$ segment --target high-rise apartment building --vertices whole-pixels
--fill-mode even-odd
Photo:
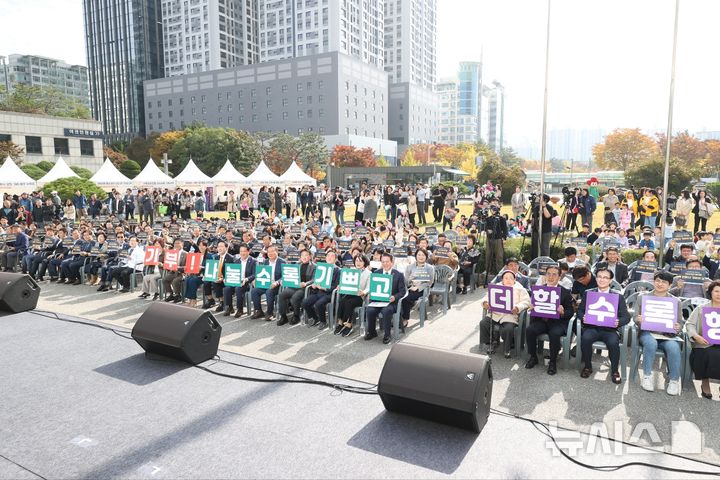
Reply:
[[[92,110],[94,118],[102,122],[105,135],[109,139],[128,139],[145,134],[144,113],[143,80],[163,77],[163,54],[161,0],[83,0],[86,46]]]
[[[479,130],[480,119],[479,115],[472,113],[460,113],[465,111],[460,109],[461,103],[461,82],[454,79],[444,80],[437,84],[435,91],[438,96],[439,106],[439,119],[438,132],[439,142],[452,145],[460,143],[475,143],[480,139]]]
[[[489,146],[497,152],[501,151],[504,147],[504,88],[499,82],[494,81],[491,88],[486,89],[488,100],[487,129],[487,142]]]
[[[474,117],[477,130],[477,138],[481,138],[483,109],[482,108],[483,103],[482,62],[461,62],[458,74],[458,115],[464,117]]]
[[[241,65],[259,62],[257,0],[161,0],[164,48],[164,77],[235,67]]]
[[[391,83],[400,83],[409,82],[427,89],[432,90],[436,82],[437,70],[436,45],[437,41],[437,0],[385,0],[384,25],[385,69],[389,76]]]
[[[339,52],[380,68],[384,66],[384,49],[383,26],[384,0],[258,0],[260,62],[285,59],[330,52]]]
[[[0,67],[0,86],[12,91],[15,85],[20,84],[29,86],[52,87],[58,90],[68,97],[72,98],[89,107],[90,103],[88,77],[88,68],[78,65],[70,65],[62,61],[41,56],[12,54],[8,57],[6,63],[4,57],[0,57],[3,61]]]

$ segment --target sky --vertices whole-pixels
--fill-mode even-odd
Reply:
[[[664,131],[667,125],[671,70],[672,42],[675,0],[552,0],[548,97],[548,129],[572,128],[581,129],[638,127],[648,131]],[[510,146],[541,145],[547,10],[546,0],[438,0],[438,79],[455,76],[460,61],[483,61],[485,82],[496,80],[504,85],[506,94],[505,135]],[[716,25],[720,12],[720,0],[681,0],[677,54],[673,130],[720,130],[720,64],[717,60],[720,32]],[[3,0],[3,27],[0,31],[0,55],[19,53],[42,55],[85,66],[82,0]]]

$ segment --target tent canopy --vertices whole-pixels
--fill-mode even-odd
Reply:
[[[3,191],[7,191],[10,189],[21,189],[28,192],[36,187],[36,182],[16,165],[14,161],[8,156],[2,166],[0,166],[0,188]]]
[[[161,171],[152,158],[151,157],[143,169],[133,180],[133,184],[137,187],[173,188],[175,185],[175,181],[170,177]]]
[[[79,178],[79,176],[73,172],[67,164],[62,157],[58,157],[58,159],[53,167],[41,178],[37,182],[40,186],[45,184],[61,178],[75,177]]]
[[[201,171],[191,158],[188,163],[181,173],[177,175],[174,179],[177,186],[198,186],[205,187],[212,183],[211,178]]]
[[[90,179],[93,182],[102,187],[119,188],[127,188],[132,187],[133,183],[132,181],[118,170],[109,158],[106,158],[102,166]]]
[[[307,174],[299,167],[294,160],[287,171],[280,176],[280,180],[287,186],[298,186],[309,185],[316,186],[317,184],[316,180]]]
[[[271,171],[262,160],[253,173],[248,176],[247,182],[253,185],[276,185],[282,183],[279,177]]]
[[[229,160],[228,159],[220,170],[212,179],[216,184],[239,184],[247,182],[247,178],[235,169],[235,168]]]

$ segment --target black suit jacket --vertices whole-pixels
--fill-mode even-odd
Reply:
[[[246,267],[244,273],[244,279],[246,279],[248,284],[254,281],[256,273],[256,264],[257,266],[256,260],[252,256],[248,256]],[[236,257],[235,261],[232,263],[238,264],[242,264],[240,257]]]
[[[405,279],[404,275],[398,271],[394,267],[391,271],[392,279],[392,285],[391,294],[395,299],[395,301],[390,303],[397,303],[407,292],[406,288]],[[374,270],[374,273],[383,273],[383,268]]]
[[[619,323],[617,328],[599,327],[593,325],[583,326],[583,328],[595,328],[603,330],[615,330],[620,331],[624,326],[630,322],[631,318],[623,295],[618,291],[610,289],[610,293],[614,293],[619,295],[618,310],[617,316]],[[582,299],[578,307],[578,310],[576,314],[576,320],[583,322],[585,313],[587,291],[598,291],[597,287],[587,290],[582,293]]]
[[[615,267],[614,280],[621,284],[628,280],[628,268],[625,264],[618,262]],[[597,270],[603,268],[607,268],[609,263],[605,261],[603,262],[598,262],[596,265],[593,273],[596,274]]]

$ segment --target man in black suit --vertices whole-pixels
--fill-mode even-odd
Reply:
[[[225,275],[225,265],[235,263],[234,257],[227,252],[227,244],[224,240],[217,243],[217,249],[216,260],[218,260],[218,275],[217,279],[212,286],[212,294],[214,298],[218,299],[219,305],[215,310],[215,312],[222,312],[225,308],[223,299],[223,295]]]
[[[178,265],[177,271],[165,270],[162,280],[164,291],[170,295],[165,298],[166,302],[180,303],[182,300],[182,285],[184,277],[183,273],[187,257],[187,252],[183,248],[183,240],[179,238],[175,238],[172,248],[179,251],[177,266]]]
[[[391,337],[392,318],[398,307],[400,299],[406,295],[406,288],[404,275],[393,268],[394,258],[392,254],[388,253],[383,253],[381,260],[381,268],[374,271],[374,273],[388,274],[392,275],[392,281],[391,296],[388,305],[381,307],[368,307],[366,311],[367,327],[367,332],[365,336],[365,340],[370,340],[377,337],[376,324],[378,315],[382,313],[382,319],[384,332],[383,343],[389,344]]]
[[[225,308],[224,316],[229,316],[233,313],[236,318],[242,317],[243,312],[244,298],[247,291],[249,291],[251,285],[255,278],[256,268],[256,262],[254,258],[250,256],[250,252],[249,247],[245,244],[239,245],[239,257],[235,259],[235,264],[241,265],[241,271],[242,285],[237,287],[225,286],[223,290],[223,304]],[[233,311],[232,300],[233,293],[236,295],[236,301],[237,311]]]
[[[281,284],[283,259],[278,258],[277,246],[271,244],[267,250],[268,259],[262,262],[263,265],[269,265],[273,268],[271,277],[273,281],[268,289],[264,288],[254,287],[251,291],[251,298],[253,302],[253,306],[255,311],[251,318],[254,319],[265,318],[266,322],[272,320],[275,303],[275,299],[278,294],[279,288]],[[266,295],[267,303],[267,313],[264,313],[261,306],[261,299],[262,295]]]
[[[621,262],[618,249],[614,247],[611,247],[606,250],[606,261],[598,262],[595,267],[595,273],[601,269],[607,269],[613,272],[614,278],[619,284],[624,285],[628,278],[628,267]]]
[[[337,254],[334,250],[326,250],[326,263],[333,265],[331,284],[329,289],[325,289],[316,284],[312,285],[307,296],[303,301],[302,305],[306,313],[308,320],[308,326],[311,327],[318,325],[319,330],[327,329],[327,322],[326,307],[331,300],[332,292],[338,287],[340,278],[340,268],[336,266]]]
[[[309,250],[303,250],[300,254],[300,284],[299,288],[286,287],[280,294],[278,300],[278,310],[279,318],[276,325],[281,326],[287,324],[294,325],[300,322],[302,303],[304,296],[305,287],[313,282],[315,266],[311,261],[311,255]],[[292,305],[293,313],[292,319],[288,319],[287,313],[290,305]]]

